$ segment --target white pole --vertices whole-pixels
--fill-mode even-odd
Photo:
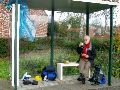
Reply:
[[[15,33],[15,4],[13,4],[12,7],[12,35],[11,33],[12,39],[12,86],[14,86],[14,45]]]
[[[19,29],[20,25],[20,4],[18,4],[18,16],[17,29],[17,86],[19,86],[19,31],[20,27]]]
[[[14,69],[14,48],[15,44],[14,46],[15,34],[15,4],[13,4],[12,7],[12,36],[11,34],[12,38],[12,86],[14,86],[14,72],[15,74]],[[17,45],[16,43],[17,47],[17,86],[19,86],[19,34],[20,20],[20,4],[18,4],[18,15],[17,28]]]

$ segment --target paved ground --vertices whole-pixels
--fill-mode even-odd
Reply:
[[[63,77],[65,78],[61,81],[57,79],[55,80],[57,81],[47,81],[49,82],[43,81],[39,81],[39,84],[37,85],[23,85],[21,81],[20,84],[20,88],[19,86],[18,90],[120,90],[120,79],[114,79],[113,84],[113,86],[111,87],[106,86],[108,85],[91,85],[91,84],[88,80],[84,86],[81,82],[80,82],[76,80],[77,76],[66,76],[68,77]]]
[[[73,84],[67,85],[69,84],[65,85],[60,85],[49,87],[42,88],[36,89],[34,90],[120,90],[120,86],[114,86],[110,87],[106,86],[91,86],[87,84],[85,85],[83,85],[79,83],[75,83]],[[31,90],[33,90],[32,88]]]
[[[110,86],[104,85],[91,85],[91,83],[87,81],[85,85],[84,85],[80,82],[76,80],[77,76],[66,76],[68,77],[63,77],[65,78],[61,81],[57,79],[55,80],[57,81],[47,81],[49,82],[43,81],[39,81],[38,85],[30,85],[32,84],[28,85],[23,85],[21,80],[20,82],[20,87],[19,85],[18,90],[120,90],[120,79],[112,79],[112,86],[108,87]],[[11,83],[10,81],[0,80],[0,90],[13,90],[12,86],[11,88]]]
[[[9,81],[5,80],[0,80],[0,90],[13,90],[13,88],[12,88],[10,83],[12,83],[8,80]]]

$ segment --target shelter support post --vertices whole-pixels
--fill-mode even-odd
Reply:
[[[18,3],[16,1],[15,6],[15,28],[14,35],[15,33],[14,42],[14,90],[17,90],[17,28],[18,14]]]
[[[51,3],[52,7],[51,5],[52,10],[51,15],[52,13],[51,18],[51,33],[50,31],[51,39],[51,44],[50,42],[51,46],[50,44],[51,48],[51,52],[50,55],[51,53],[50,60],[50,65],[53,65],[54,55],[54,0],[52,0],[52,5]]]
[[[17,27],[18,13],[18,4],[16,2],[15,7],[15,28],[14,35],[15,33],[14,42],[14,90],[17,90]]]
[[[19,32],[20,18],[20,3],[19,5],[16,1],[16,3],[12,5],[12,85],[14,88],[14,90],[17,90],[17,86],[19,86]]]
[[[12,86],[14,86],[14,39],[15,35],[14,37],[15,25],[15,4],[13,4],[12,7],[12,36],[11,34],[12,38]]]
[[[86,35],[89,35],[89,3],[87,3],[86,6]]]
[[[112,70],[112,53],[113,39],[113,6],[110,6],[110,42],[109,55],[109,64],[108,77],[108,85],[111,86],[111,82]]]

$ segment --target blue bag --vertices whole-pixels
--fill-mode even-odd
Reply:
[[[99,84],[105,84],[106,82],[106,78],[104,74],[103,74],[99,82],[101,83]]]
[[[95,65],[94,67],[95,69],[93,75],[89,80],[90,82],[94,82],[94,84],[99,84],[97,85],[101,84],[105,84],[106,82],[106,78],[102,71],[102,66],[100,65]]]
[[[57,75],[54,67],[52,66],[46,66],[48,67],[44,67],[41,74],[42,80],[44,80],[44,78],[46,75],[48,80],[52,80],[52,81],[56,79]]]

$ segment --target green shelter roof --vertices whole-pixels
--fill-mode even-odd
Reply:
[[[111,5],[115,6],[119,4],[116,2],[105,1],[99,0],[54,0],[54,6],[55,4],[54,9],[56,11],[70,12],[74,12],[78,13],[76,12],[82,13],[86,13],[86,7],[89,6],[89,12],[91,13],[102,10],[107,9],[111,6],[109,5]],[[28,7],[34,9],[38,9],[51,10],[52,4],[52,0],[27,0]]]

